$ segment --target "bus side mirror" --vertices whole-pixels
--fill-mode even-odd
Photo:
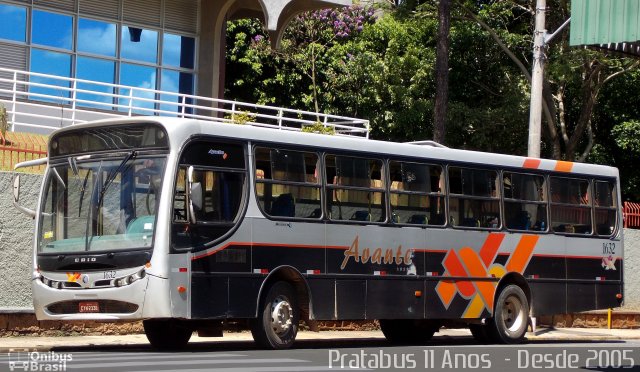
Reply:
[[[36,213],[35,211],[24,207],[19,204],[20,192],[20,175],[14,172],[13,189],[14,207],[23,213],[35,219]],[[20,168],[45,165],[49,162],[47,157],[38,159],[26,161],[19,163],[14,166],[14,171]]]
[[[202,186],[200,182],[194,182],[194,178],[193,176],[194,170],[193,166],[190,166],[187,171],[187,197],[189,220],[190,223],[195,224],[197,221],[196,216],[196,212],[202,210],[203,203],[202,192]]]
[[[13,183],[13,204],[16,209],[25,214],[35,219],[36,213],[35,211],[24,207],[19,204],[20,194],[20,175],[15,173]]]

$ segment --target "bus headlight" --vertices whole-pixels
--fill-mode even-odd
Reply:
[[[128,276],[117,279],[113,282],[116,287],[121,287],[127,285],[129,285],[145,277],[146,276],[146,272],[144,268],[139,271],[139,272],[132,274]]]

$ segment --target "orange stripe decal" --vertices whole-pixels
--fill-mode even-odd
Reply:
[[[490,233],[480,251],[480,256],[485,266],[488,267],[494,260],[497,254],[499,248],[506,234],[498,233]]]
[[[574,163],[573,162],[561,161],[557,161],[556,165],[554,169],[555,171],[562,172],[571,172]]]
[[[444,265],[451,276],[458,277],[467,277],[468,275],[459,259],[453,249],[447,256],[444,261]],[[465,297],[469,297],[473,295],[476,291],[473,285],[470,281],[463,281],[459,280],[455,282],[455,283],[461,295]]]
[[[523,168],[536,169],[538,169],[541,163],[541,161],[540,159],[528,158],[526,158],[523,164]]]
[[[456,293],[456,285],[451,281],[446,281],[442,280],[444,281],[440,281],[436,287],[436,291],[438,294],[443,304],[448,308]]]
[[[507,272],[515,272],[522,273],[526,267],[531,257],[536,244],[540,237],[536,235],[524,235],[520,240],[509,260],[506,265]]]
[[[487,277],[487,270],[478,257],[475,251],[469,248],[463,248],[459,253],[461,258],[469,272],[470,276],[475,277]],[[491,311],[495,289],[492,282],[475,281],[474,284],[478,289],[486,307]]]

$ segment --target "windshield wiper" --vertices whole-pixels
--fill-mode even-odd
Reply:
[[[126,157],[118,166],[115,170],[111,170],[108,175],[102,187],[98,200],[96,204],[92,209],[93,213],[87,218],[87,223],[85,231],[85,250],[88,251],[90,250],[90,245],[94,236],[93,232],[92,230],[91,237],[89,237],[89,221],[93,221],[94,218],[97,218],[97,213],[99,213],[102,204],[107,190],[116,177],[118,173],[126,169],[125,167],[129,161],[133,160],[137,155],[137,151],[131,151]],[[96,191],[97,181],[102,170],[102,163],[101,163],[96,180],[96,184],[92,193]]]
[[[107,190],[118,174],[125,169],[125,165],[131,160],[135,159],[137,155],[137,151],[131,151],[115,170],[111,170],[107,176],[107,178],[104,183],[101,190],[99,199],[97,205],[97,209],[100,208]]]
[[[82,208],[83,200],[86,189],[88,178],[91,173],[90,171],[87,171],[87,173],[84,179],[83,184],[81,190],[80,198],[79,203],[78,217],[80,217]]]

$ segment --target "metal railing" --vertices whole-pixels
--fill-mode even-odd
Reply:
[[[348,135],[369,138],[369,121],[362,119],[234,101],[121,85],[0,68],[0,100],[6,107],[12,131],[18,126],[37,129],[47,132],[63,127],[92,120],[112,117],[149,115],[199,119],[209,121],[236,123],[298,131],[307,126],[320,125],[333,128],[337,135]]]
[[[47,147],[46,140],[44,136],[39,137],[25,133],[7,132],[4,137],[0,132],[0,170],[11,171],[15,165],[20,162],[38,159],[47,156]],[[45,166],[41,166],[34,169],[41,172]]]
[[[624,226],[626,228],[640,228],[640,203],[637,203],[625,201],[623,206]]]

